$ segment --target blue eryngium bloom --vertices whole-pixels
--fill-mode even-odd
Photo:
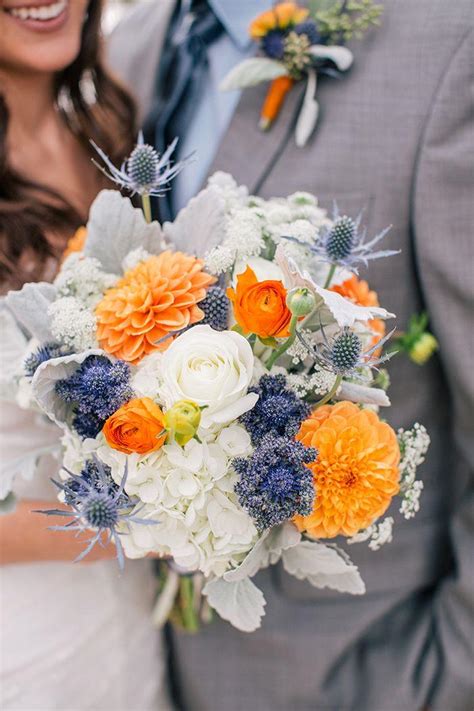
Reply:
[[[106,154],[91,140],[92,145],[104,162],[105,167],[95,164],[109,179],[132,194],[146,195],[159,197],[163,195],[170,183],[184,167],[187,161],[173,162],[171,158],[178,141],[176,137],[161,156],[152,146],[144,143],[143,135],[140,131],[138,138],[138,142],[130,155],[122,164],[120,168],[115,167]]]
[[[362,212],[355,220],[345,215],[340,215],[336,204],[334,205],[333,224],[330,228],[321,231],[317,236],[314,243],[309,245],[295,238],[286,236],[283,238],[297,243],[309,250],[317,257],[323,261],[345,268],[357,274],[358,272],[357,265],[361,263],[367,267],[370,260],[391,256],[398,254],[400,250],[374,250],[375,246],[383,239],[390,229],[390,227],[384,229],[370,240],[366,242],[366,230],[361,228]]]
[[[64,482],[52,481],[63,492],[65,501],[71,507],[70,511],[58,509],[39,511],[39,513],[72,518],[70,522],[63,526],[51,526],[50,530],[63,531],[77,531],[77,535],[88,530],[94,530],[94,535],[87,541],[88,545],[74,561],[79,561],[89,554],[97,543],[102,546],[113,540],[116,547],[118,563],[122,570],[124,566],[124,554],[117,527],[122,524],[129,526],[130,522],[146,525],[154,525],[158,522],[143,519],[136,516],[144,506],[137,506],[138,500],[125,493],[124,488],[127,480],[128,464],[126,464],[120,486],[115,483],[110,474],[110,469],[96,458],[88,461],[78,477],[65,468],[70,477]]]
[[[396,353],[392,352],[380,357],[374,355],[388,340],[393,334],[395,329],[392,330],[366,351],[362,349],[362,341],[358,334],[345,327],[329,341],[321,323],[321,331],[323,338],[323,343],[316,346],[309,343],[301,333],[297,330],[297,336],[308,352],[320,366],[338,376],[360,378],[357,372],[359,368],[368,367],[377,370],[377,366],[389,360]]]

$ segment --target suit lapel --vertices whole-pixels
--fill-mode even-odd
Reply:
[[[262,133],[258,126],[260,111],[268,88],[268,84],[244,90],[230,125],[219,147],[209,171],[209,175],[219,170],[231,173],[238,183],[248,185],[252,193],[260,187],[273,168],[289,141],[293,139],[293,130],[295,118],[301,99],[303,86],[298,85],[294,87],[287,97],[279,116],[269,133]]]

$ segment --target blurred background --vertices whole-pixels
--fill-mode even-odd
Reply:
[[[159,2],[159,0],[107,0],[106,5],[103,22],[103,29],[105,34],[110,33],[118,22],[138,4],[148,2]]]

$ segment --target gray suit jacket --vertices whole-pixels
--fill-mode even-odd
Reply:
[[[261,135],[256,126],[266,87],[245,90],[228,132],[218,152],[213,169],[224,169],[265,197],[307,189],[328,205],[335,196],[342,209],[354,215],[363,205],[370,233],[392,224],[389,246],[402,249],[400,256],[375,263],[367,276],[386,307],[398,315],[398,325],[404,328],[411,313],[427,307],[441,353],[422,369],[401,358],[394,360],[389,419],[394,427],[425,423],[433,441],[422,475],[425,483],[420,515],[408,522],[391,512],[398,519],[393,542],[375,553],[360,545],[350,549],[367,583],[368,593],[362,599],[316,590],[287,576],[278,567],[261,575],[268,602],[263,628],[252,635],[241,634],[225,623],[215,622],[196,637],[174,636],[174,646],[184,706],[192,711],[288,710],[375,711],[416,711],[428,705],[438,711],[470,711],[473,706],[473,581],[472,536],[474,529],[473,479],[474,453],[472,430],[474,396],[473,337],[473,203],[471,190],[474,143],[472,116],[472,0],[385,0],[382,26],[353,47],[356,64],[342,80],[322,79],[318,91],[323,114],[315,136],[305,150],[297,149],[287,131],[299,94],[293,91],[271,133]],[[128,70],[127,52],[147,54],[147,48],[123,27],[113,40],[115,65],[134,87],[144,74]],[[160,46],[174,0],[159,0],[140,12],[154,20]]]

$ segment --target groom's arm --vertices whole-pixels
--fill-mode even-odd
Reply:
[[[474,638],[474,444],[473,431],[474,409],[474,220],[473,180],[474,148],[472,53],[473,31],[467,27],[463,40],[456,49],[439,85],[421,143],[414,188],[413,225],[419,271],[423,290],[433,329],[440,343],[440,354],[450,388],[451,402],[434,402],[433,407],[450,408],[456,449],[453,470],[444,472],[445,476],[456,477],[461,493],[451,521],[451,533],[456,567],[452,576],[441,584],[435,597],[433,614],[435,634],[431,644],[437,645],[441,658],[441,674],[437,680],[431,706],[434,711],[471,711],[474,700],[474,656],[472,647]]]

